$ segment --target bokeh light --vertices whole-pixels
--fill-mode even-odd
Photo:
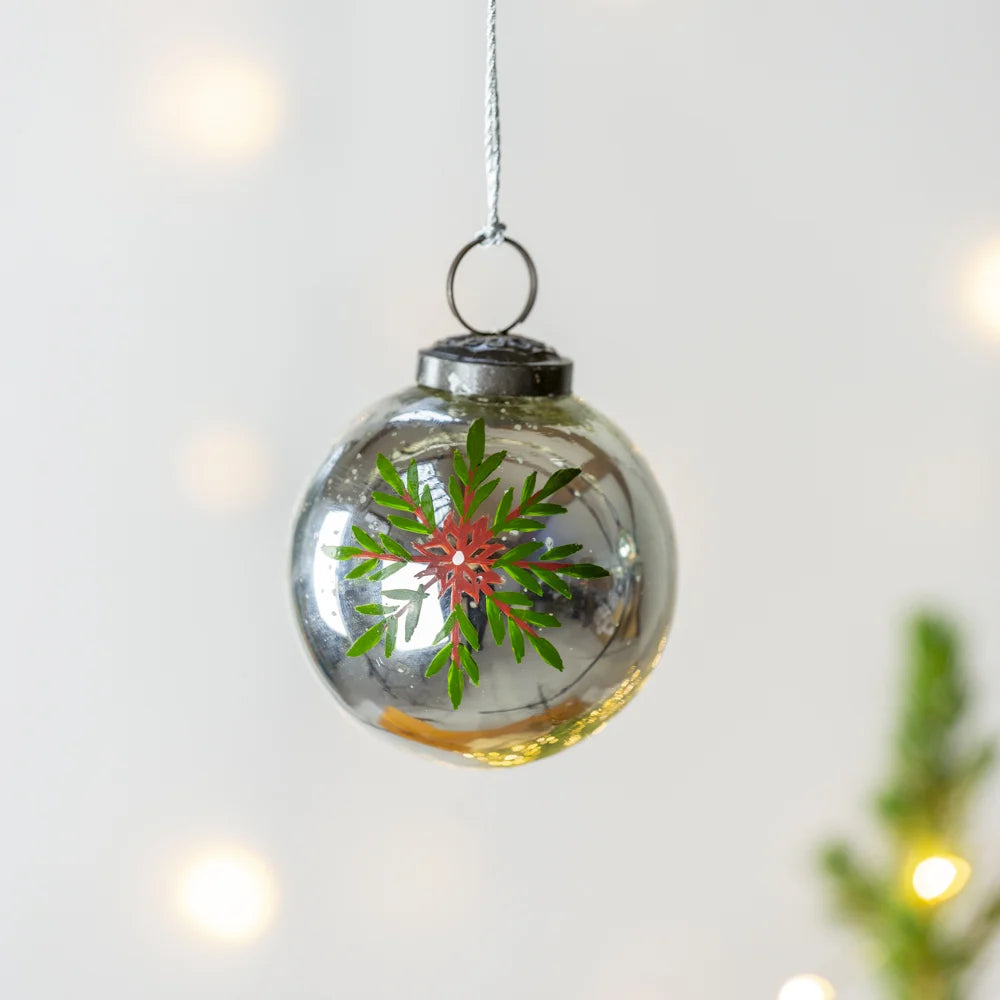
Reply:
[[[912,876],[912,884],[914,891],[920,899],[930,903],[940,903],[957,895],[965,886],[971,874],[971,866],[963,859],[953,856],[935,855],[922,860],[914,868]]]
[[[784,984],[779,993],[778,1000],[834,1000],[836,992],[832,984],[821,976],[811,975],[798,975],[790,979]]]
[[[203,56],[180,56],[168,63],[155,81],[152,89],[149,124],[157,138],[164,140],[177,152],[200,159],[235,161],[252,159],[271,146],[278,135],[284,114],[284,98],[277,78],[268,68],[246,56],[232,53],[217,53]]]
[[[276,904],[276,887],[270,869],[259,857],[241,848],[228,847],[207,852],[193,860],[183,872],[178,886],[178,906],[182,915],[198,930],[211,937],[230,943],[245,943],[259,936],[272,922]]]
[[[963,305],[972,323],[986,333],[1000,340],[1000,237],[986,243],[973,253],[966,263],[961,281],[961,294]]]
[[[271,484],[271,463],[268,451],[260,437],[248,429],[237,425],[220,425],[202,429],[191,435],[181,448],[177,472],[181,489],[194,506],[211,512],[224,513],[252,508],[264,498]]]

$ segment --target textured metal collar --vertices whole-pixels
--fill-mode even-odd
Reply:
[[[541,342],[517,334],[473,334],[449,337],[418,353],[417,384],[428,388],[442,390],[458,395],[506,397],[527,396],[560,396],[569,394],[572,386],[572,362]]]

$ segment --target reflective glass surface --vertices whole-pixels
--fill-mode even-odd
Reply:
[[[293,589],[303,634],[322,673],[347,710],[364,723],[410,742],[411,746],[463,764],[509,766],[536,760],[570,746],[600,727],[635,694],[663,651],[673,610],[676,561],[674,539],[664,498],[644,460],[616,427],[576,397],[508,399],[469,398],[413,387],[382,401],[356,423],[323,464],[305,498],[296,528],[292,562]],[[335,557],[339,547],[356,545],[355,525],[377,540],[383,533],[413,554],[429,538],[399,530],[388,518],[400,514],[373,497],[391,491],[377,465],[382,453],[404,479],[413,460],[420,491],[433,505],[434,521],[440,525],[454,508],[455,451],[465,452],[469,427],[479,417],[485,422],[485,453],[507,452],[494,474],[501,482],[477,512],[490,528],[508,486],[518,495],[532,472],[540,485],[558,468],[579,467],[580,475],[547,499],[567,511],[545,518],[542,529],[502,531],[489,539],[499,552],[535,540],[541,553],[569,544],[582,546],[571,561],[601,565],[610,575],[598,578],[563,577],[563,591],[536,581],[533,612],[557,618],[560,627],[539,629],[558,651],[564,669],[557,671],[528,643],[522,662],[517,663],[508,640],[496,645],[483,601],[464,600],[480,684],[466,683],[459,708],[453,707],[444,670],[427,678],[427,668],[444,643],[438,638],[452,605],[424,561],[401,564],[389,579],[347,578],[359,561]],[[385,595],[416,591],[423,584],[427,594],[409,637],[401,625],[389,657],[382,642],[360,655],[347,656],[348,649],[378,620],[356,609],[401,606],[401,601]],[[455,566],[475,558],[468,537],[453,538]],[[522,592],[524,588],[501,573],[503,592]]]

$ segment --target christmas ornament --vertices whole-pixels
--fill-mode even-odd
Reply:
[[[361,721],[449,759],[487,766],[511,766],[548,756],[596,731],[634,695],[662,653],[672,615],[675,587],[675,549],[666,503],[647,465],[625,436],[604,417],[571,394],[572,364],[547,345],[510,332],[531,312],[537,290],[537,273],[528,251],[505,234],[498,216],[500,148],[495,56],[495,0],[490,0],[488,22],[487,150],[489,213],[487,227],[457,254],[446,279],[449,307],[469,333],[448,338],[419,353],[417,384],[380,402],[351,429],[322,466],[306,496],[295,532],[292,565],[294,595],[302,631],[320,670],[346,708]],[[473,329],[454,302],[454,279],[461,260],[477,246],[507,243],[522,256],[531,281],[527,303],[513,324],[494,334]]]

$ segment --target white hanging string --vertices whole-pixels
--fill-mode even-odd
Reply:
[[[487,222],[479,234],[486,245],[497,245],[503,242],[506,227],[499,221],[499,201],[501,156],[497,61],[496,26],[497,0],[488,0],[487,21],[487,56],[485,117],[486,127],[485,142],[487,189]]]

